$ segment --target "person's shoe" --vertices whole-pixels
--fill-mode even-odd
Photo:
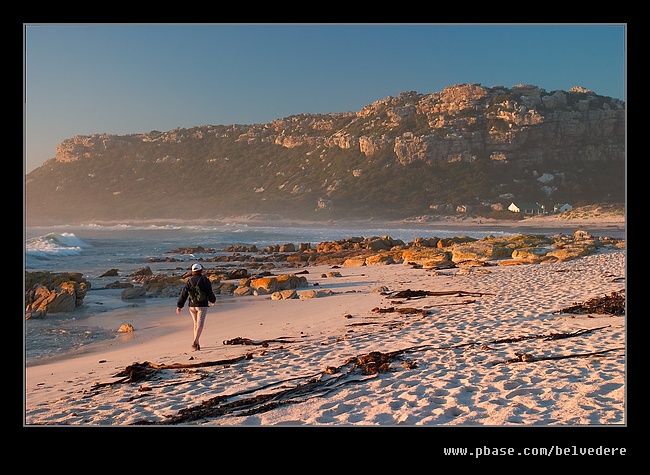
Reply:
[[[200,345],[198,344],[193,344],[192,347],[195,351],[199,351],[200,349]]]

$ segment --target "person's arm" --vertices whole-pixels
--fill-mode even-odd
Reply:
[[[177,301],[177,304],[176,313],[179,314],[182,308],[183,308],[188,297],[188,288],[189,282],[188,280],[183,288],[179,297]]]
[[[209,303],[210,306],[214,306],[216,302],[216,297],[213,290],[212,285],[212,281],[210,281],[210,279],[206,277],[207,285],[207,295]]]

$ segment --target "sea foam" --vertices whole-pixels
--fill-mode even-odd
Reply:
[[[91,245],[80,239],[73,233],[51,233],[44,235],[29,239],[26,242],[25,249],[26,257],[43,259],[55,256],[71,256],[80,254],[84,248],[89,248]]]

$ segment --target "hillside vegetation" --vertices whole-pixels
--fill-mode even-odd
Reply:
[[[122,136],[99,134],[72,137],[58,147],[56,156],[26,176],[25,208],[27,224],[74,222],[94,220],[209,219],[254,213],[279,215],[289,218],[320,220],[354,217],[396,219],[429,214],[445,216],[462,214],[513,219],[506,207],[512,202],[537,202],[552,210],[555,203],[569,203],[575,207],[598,203],[625,203],[625,108],[623,102],[579,88],[548,92],[535,86],[487,87],[465,83],[428,95],[409,92],[377,101],[355,113],[301,114],[263,124],[241,125],[210,125]]]

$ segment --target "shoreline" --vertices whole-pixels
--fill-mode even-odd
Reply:
[[[97,340],[111,337],[109,333],[128,321],[121,321],[115,326],[115,322],[121,314],[130,312],[129,307],[135,308],[144,313],[158,304],[165,298],[153,298],[128,301],[121,300],[122,288],[102,288],[107,281],[96,277],[100,274],[86,274],[93,285],[86,296],[83,305],[68,316],[74,321],[75,327],[69,325],[61,330],[67,329],[69,337],[58,337],[53,340],[46,338],[47,332],[58,331],[58,325],[55,318],[50,329],[41,327],[45,322],[34,322],[29,329],[28,349],[26,353],[29,357],[26,361],[28,366],[36,365],[45,358],[61,359],[63,354],[70,352],[79,354],[88,351],[87,346],[95,344]],[[509,234],[515,230],[511,228],[499,229],[495,226],[474,224],[474,226],[452,225],[445,230],[440,227],[433,229],[429,225],[419,223],[407,230],[400,226],[404,223],[389,223],[398,227],[391,229],[387,227],[366,229],[362,234],[366,237],[389,234],[393,238],[398,238],[410,242],[419,237],[425,238],[432,235],[443,236],[458,229],[457,235],[465,234],[479,239],[483,237],[482,231],[488,234],[492,232]],[[533,234],[548,234],[549,230],[557,235],[557,229],[520,228],[515,231]],[[339,235],[358,236],[353,229],[338,228]],[[162,260],[163,269],[153,268],[168,274],[175,272],[173,264],[171,268]],[[108,314],[112,320],[110,326],[101,324],[106,320],[102,313]],[[560,234],[573,234],[577,229],[571,228],[566,230],[562,229]],[[614,234],[610,228],[605,234],[615,238]],[[42,346],[38,344],[41,335],[45,336]],[[287,272],[291,272],[296,266],[288,266]],[[180,233],[185,232],[172,230],[165,232]],[[261,228],[253,228],[254,232],[259,232]],[[308,265],[305,269],[313,269],[313,265]],[[271,233],[277,233],[279,229],[275,228]],[[121,272],[129,274],[123,267]],[[61,314],[62,318],[68,314]],[[472,230],[481,230],[476,233]],[[280,265],[280,271],[284,266]],[[80,345],[84,346],[76,349]]]
[[[103,226],[127,225],[132,226],[167,226],[171,225],[208,226],[220,226],[238,224],[257,226],[290,227],[327,227],[366,228],[370,227],[389,230],[402,228],[421,229],[425,230],[435,228],[452,230],[457,229],[476,229],[501,231],[506,230],[519,230],[523,233],[533,231],[547,233],[574,232],[579,229],[601,234],[612,232],[618,233],[616,237],[625,237],[626,227],[626,217],[621,215],[607,215],[565,219],[559,216],[528,217],[521,220],[501,220],[478,218],[420,219],[386,220],[370,219],[360,220],[344,219],[319,221],[253,216],[236,216],[225,218],[185,220],[177,219],[120,220],[122,221],[100,220],[89,223],[84,222],[78,223],[30,225],[29,227],[84,226],[89,224]]]
[[[68,349],[63,352],[52,355],[35,357],[29,360],[25,359],[24,364],[25,368],[43,365],[109,350],[113,346],[117,348],[135,338],[135,333],[117,333],[121,325],[126,323],[135,325],[143,331],[138,333],[138,338],[145,336],[155,336],[156,332],[170,332],[179,316],[168,310],[175,308],[176,297],[143,299],[134,302],[126,303],[120,299],[119,291],[103,289],[90,290],[86,297],[84,305],[91,306],[97,294],[113,293],[113,298],[105,301],[112,305],[99,311],[86,309],[84,314],[74,315],[79,309],[66,315],[75,319],[69,324],[77,329],[93,329],[100,328],[114,333],[114,337],[110,339],[104,339],[83,344],[81,347]],[[165,318],[165,313],[173,313],[169,318]],[[150,325],[147,321],[151,319],[154,323]],[[66,331],[64,326],[61,331]]]
[[[199,418],[189,425],[498,425],[622,425],[625,421],[625,316],[555,314],[562,307],[624,288],[626,250],[618,250],[558,263],[525,265],[478,268],[468,273],[453,271],[433,272],[400,264],[340,268],[341,277],[323,277],[332,266],[308,266],[310,287],[332,290],[332,295],[314,299],[271,300],[269,295],[226,297],[209,309],[199,352],[191,351],[191,321],[186,307],[176,316],[174,299],[124,311],[123,319],[133,321],[136,331],[129,337],[99,344],[78,355],[25,368],[25,425],[131,425],[143,419],[167,424],[170,416],[210,398],[269,391],[277,384],[291,385],[306,376],[320,380],[341,377],[348,359],[372,352],[397,352],[414,348],[387,371],[355,385],[264,412]],[[120,385],[116,374],[132,364],[148,362],[160,365],[187,365],[187,370],[160,370],[154,378]],[[398,301],[390,293],[403,289],[438,291],[440,296]],[[522,351],[539,359],[536,363],[501,364]],[[421,313],[376,313],[372,308],[421,308]],[[575,337],[549,342],[528,336],[575,333]],[[239,337],[270,344],[228,345],[222,342]],[[571,355],[606,352],[590,359]],[[329,375],[322,373],[328,366],[342,369]],[[543,360],[563,356],[566,360]],[[462,291],[471,295],[453,295]]]

